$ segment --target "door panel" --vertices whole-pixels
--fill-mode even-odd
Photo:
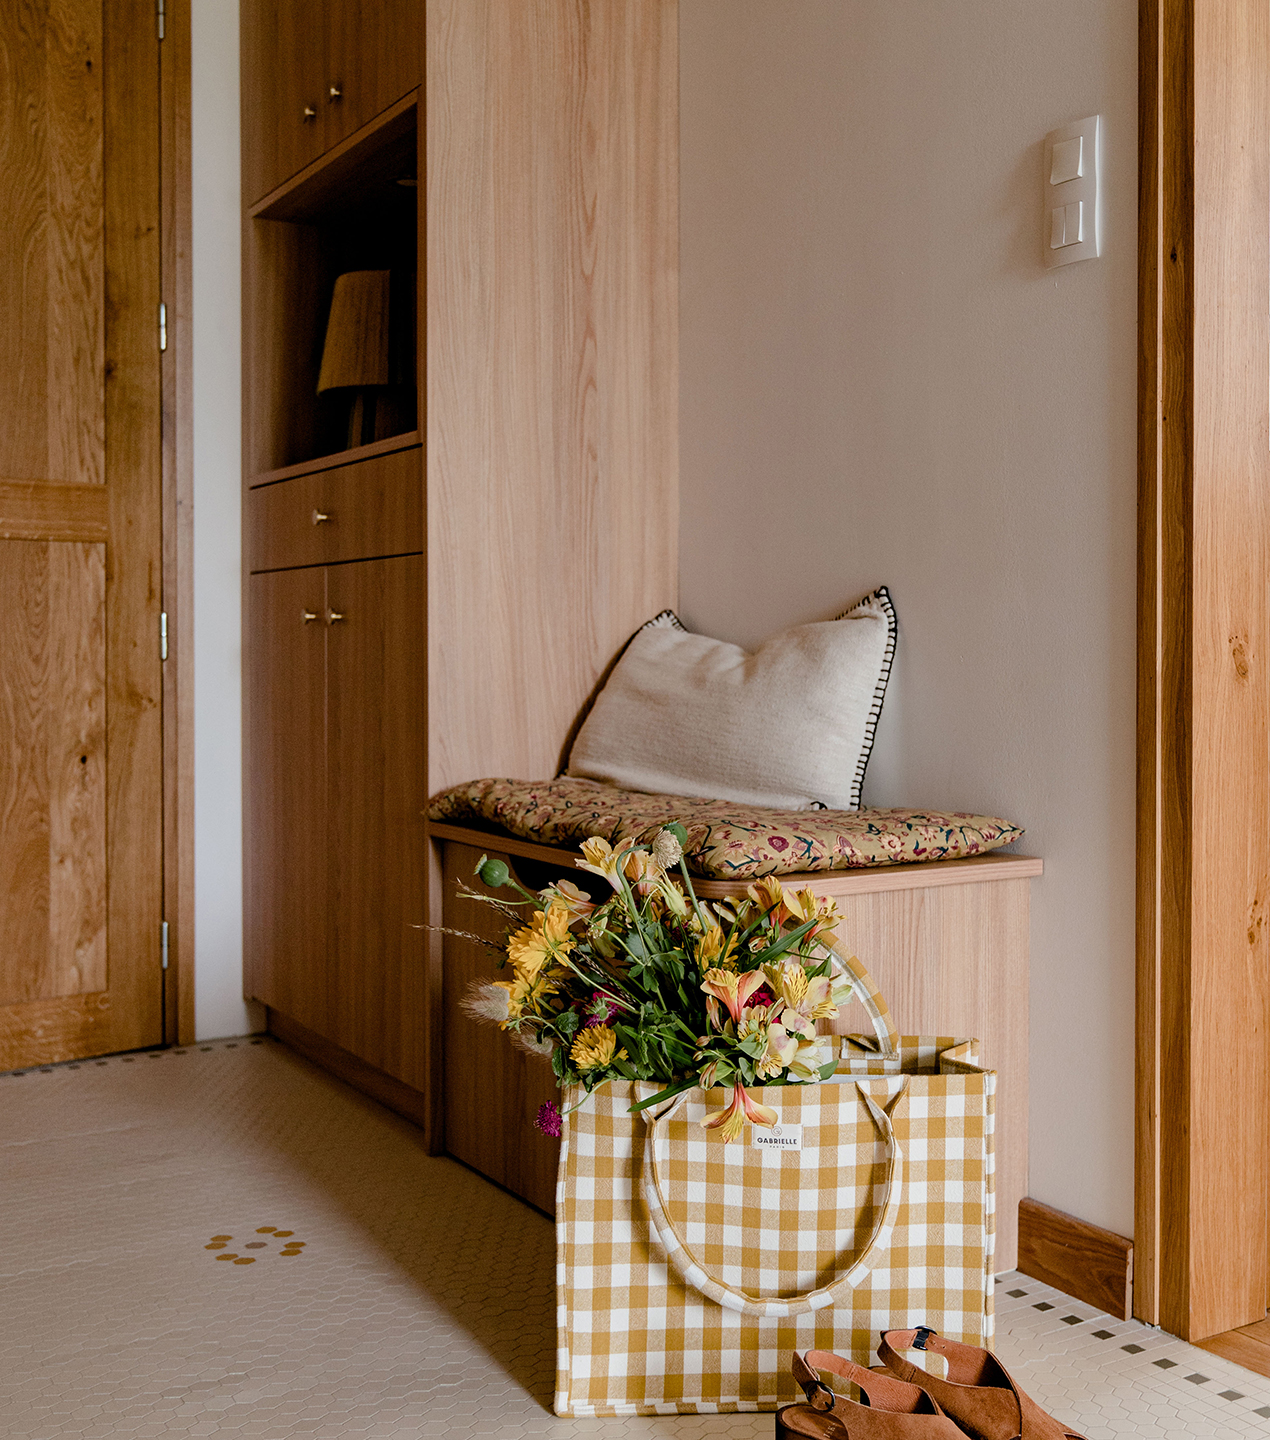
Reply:
[[[329,1034],[330,980],[326,941],[326,912],[325,611],[324,573],[321,567],[253,575],[248,582],[248,684],[247,733],[251,737],[250,764],[246,789],[248,988],[251,995],[321,1034]]]
[[[5,178],[5,220],[0,239],[0,581],[7,611],[0,629],[0,1070],[162,1042],[162,676],[158,642],[161,575],[161,406],[157,319],[159,288],[158,44],[150,0],[21,0],[0,10],[0,160]]]
[[[331,949],[336,998],[335,1029],[325,1032],[341,1046],[409,1084],[420,1085],[419,1037],[406,1033],[399,1017],[418,1013],[416,994],[422,980],[423,866],[424,757],[423,556],[417,555],[332,566],[327,571],[329,605],[342,619],[328,627],[328,656]]]
[[[16,0],[0,17],[0,172],[5,178],[5,219],[0,232],[0,327],[10,359],[0,367],[0,479],[101,484],[104,480],[104,312],[102,0]]]
[[[243,161],[245,198],[250,205],[316,159],[330,146],[328,113],[336,107],[329,104],[326,53],[327,14],[325,0],[248,0],[244,3],[242,29]]]
[[[12,757],[0,773],[0,929],[7,942],[0,951],[0,1005],[106,990],[105,595],[105,546],[62,542],[0,541],[0,593],[12,597],[0,635],[0,752]]]
[[[341,90],[341,99],[328,105],[326,144],[329,148],[361,127],[422,82],[422,53],[423,7],[417,0],[329,0],[329,82]]]

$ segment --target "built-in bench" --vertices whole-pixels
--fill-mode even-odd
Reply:
[[[834,897],[842,918],[838,934],[875,977],[903,1034],[975,1037],[981,1041],[981,1062],[997,1071],[996,1158],[997,1271],[1015,1268],[1018,1202],[1027,1195],[1029,902],[1031,880],[1042,873],[1041,859],[991,852],[969,858],[781,875],[783,883]],[[549,1064],[517,1047],[502,1033],[469,1017],[458,1004],[472,981],[496,976],[493,956],[473,941],[446,934],[443,946],[443,1006],[445,1149],[546,1213],[553,1214],[558,1142],[538,1132],[533,1123],[539,1107],[558,1095]],[[482,854],[502,856],[527,888],[536,889],[574,868],[578,850],[498,833],[494,828],[432,821],[428,829],[442,851],[445,926],[499,941],[506,926],[496,910],[460,894],[458,882],[483,889],[473,872]],[[749,877],[693,880],[705,899],[744,895]],[[869,1030],[862,1009],[846,1006],[833,1028],[843,1033]]]

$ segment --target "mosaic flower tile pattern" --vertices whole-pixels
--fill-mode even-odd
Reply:
[[[0,1431],[7,1440],[100,1440],[222,1436],[275,1440],[411,1440],[415,1437],[583,1437],[769,1440],[771,1414],[561,1421],[549,1412],[554,1362],[554,1232],[549,1221],[451,1160],[427,1157],[413,1128],[269,1041],[240,1040],[0,1075]],[[1270,1382],[1142,1325],[1118,1322],[1020,1275],[1007,1275],[997,1288],[997,1347],[1006,1363],[1038,1400],[1094,1440],[1270,1436]],[[229,1253],[253,1264],[219,1263]],[[304,1264],[277,1264],[284,1252]]]

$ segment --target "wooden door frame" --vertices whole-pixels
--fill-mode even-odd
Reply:
[[[167,345],[161,360],[163,425],[163,603],[168,619],[168,656],[164,670],[164,915],[168,925],[169,962],[164,985],[164,1039],[169,1043],[189,1044],[194,1041],[194,808],[193,473],[191,82],[191,0],[166,0],[165,33],[160,47],[161,159],[161,291],[166,310]]]
[[[1196,1340],[1265,1317],[1270,1176],[1266,1147],[1270,1092],[1267,900],[1270,892],[1268,620],[1270,616],[1270,422],[1268,416],[1270,147],[1267,22],[1261,0],[1140,0],[1138,740],[1135,1315]]]

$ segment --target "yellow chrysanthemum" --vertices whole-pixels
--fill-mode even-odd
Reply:
[[[508,996],[507,1016],[499,1028],[507,1029],[507,1022],[517,1019],[526,1013],[535,1014],[543,1000],[556,993],[556,987],[543,976],[525,976],[518,973],[513,980],[492,982],[496,987],[505,990]]]
[[[617,1051],[615,1032],[606,1026],[593,1026],[582,1031],[576,1036],[570,1051],[570,1058],[574,1066],[581,1072],[606,1066],[616,1058],[626,1059],[627,1055],[624,1049]]]
[[[515,933],[508,941],[508,954],[518,973],[528,979],[534,978],[548,961],[568,954],[575,942],[569,932],[570,916],[568,906],[554,900],[545,911],[537,911],[531,924]]]

